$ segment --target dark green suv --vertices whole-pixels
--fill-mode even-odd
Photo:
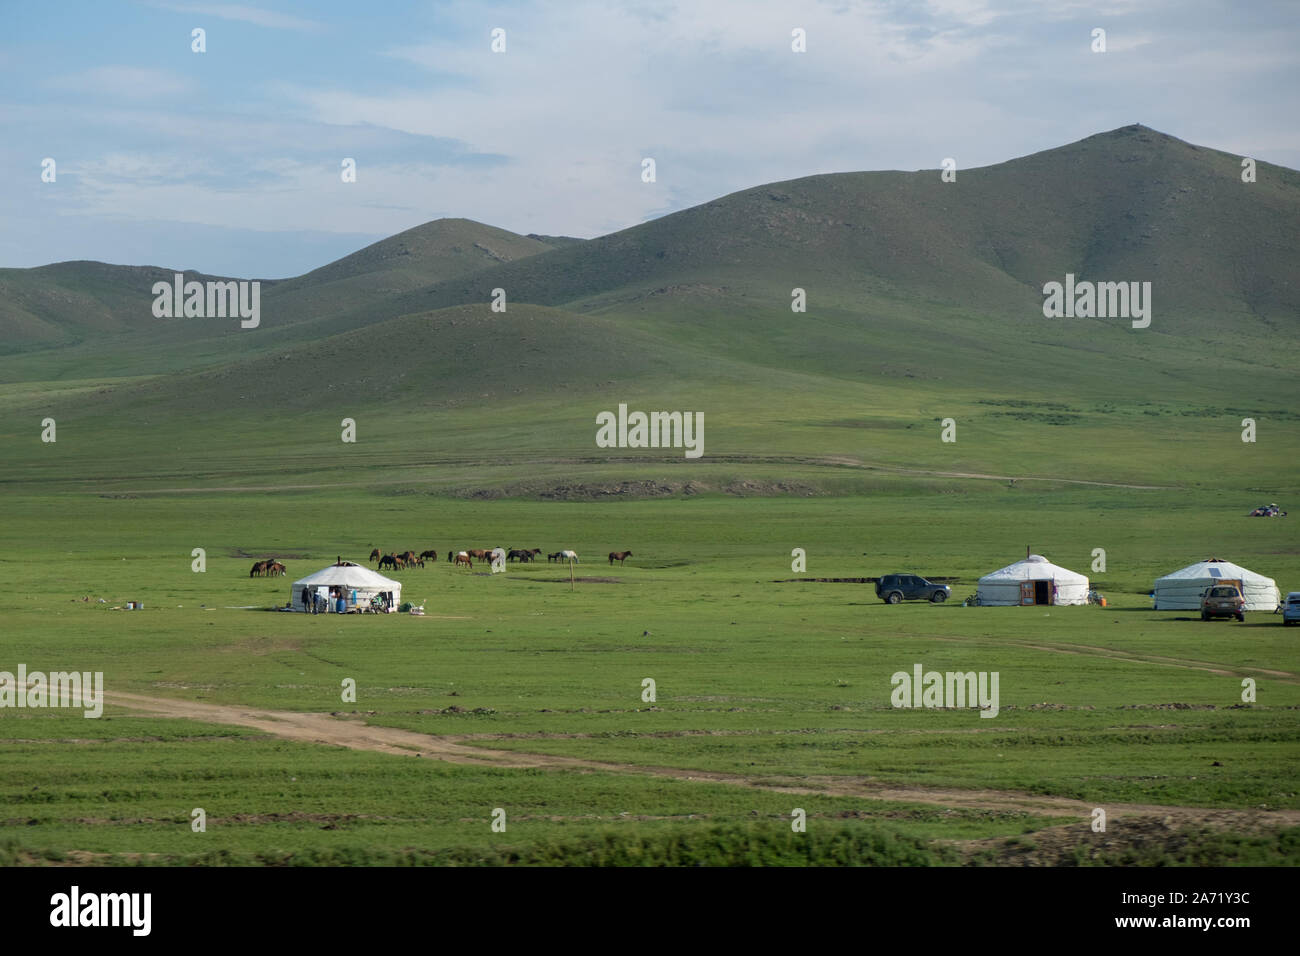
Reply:
[[[920,576],[911,574],[896,573],[882,576],[876,582],[875,589],[878,597],[890,604],[897,604],[904,600],[927,600],[937,604],[946,600],[950,593],[950,586],[933,583]]]

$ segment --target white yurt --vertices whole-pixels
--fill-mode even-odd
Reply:
[[[1217,558],[1209,558],[1161,577],[1154,582],[1154,609],[1159,610],[1199,610],[1201,597],[1206,588],[1219,584],[1230,584],[1238,587],[1246,601],[1245,611],[1274,611],[1280,602],[1280,594],[1274,580],[1228,561]]]
[[[1041,555],[1031,554],[1018,562],[979,578],[977,590],[978,600],[981,605],[1002,606],[1031,605],[1085,605],[1089,589],[1089,581],[1086,576],[1053,564]]]
[[[302,594],[305,587],[313,596],[318,594],[326,599],[328,612],[336,611],[335,600],[330,599],[331,589],[340,588],[349,610],[355,606],[370,608],[372,598],[378,595],[386,595],[385,605],[395,608],[401,601],[401,583],[383,576],[365,567],[345,562],[329,566],[309,576],[294,582],[291,588],[291,606],[297,611],[309,611],[311,606],[304,604]]]

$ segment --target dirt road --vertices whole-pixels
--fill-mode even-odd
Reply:
[[[411,757],[429,758],[458,764],[510,768],[529,768],[634,774],[767,790],[795,795],[816,794],[959,808],[1025,812],[1041,816],[1075,817],[1089,821],[1095,804],[1078,800],[1010,791],[901,786],[860,778],[819,776],[782,779],[766,773],[755,779],[744,775],[585,760],[563,756],[488,749],[459,742],[456,738],[440,737],[402,729],[370,725],[351,718],[319,713],[275,711],[251,707],[214,704],[120,692],[106,693],[106,703],[172,718],[248,727],[282,739]],[[1300,810],[1237,810],[1133,804],[1105,804],[1106,815],[1112,820],[1127,816],[1157,817],[1171,824],[1202,824],[1249,828],[1300,824]]]

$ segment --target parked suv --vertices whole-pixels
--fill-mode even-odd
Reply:
[[[1205,589],[1201,601],[1201,620],[1209,620],[1215,617],[1235,617],[1237,621],[1244,622],[1244,611],[1245,601],[1238,589],[1231,585],[1218,585]]]
[[[918,575],[897,573],[882,576],[876,581],[875,589],[878,597],[890,604],[897,604],[904,600],[928,600],[934,603],[940,603],[947,599],[951,590],[947,585],[933,583]]]
[[[1300,592],[1289,592],[1283,606],[1283,622],[1284,626],[1300,623]]]

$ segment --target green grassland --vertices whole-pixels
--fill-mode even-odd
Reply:
[[[361,493],[12,497],[1,537],[11,600],[6,612],[5,660],[33,668],[101,670],[111,691],[345,716],[502,750],[568,755],[611,765],[724,773],[821,790],[835,779],[1059,796],[1087,801],[1248,810],[1300,808],[1295,773],[1300,654],[1275,615],[1249,614],[1246,625],[1201,622],[1189,613],[1151,611],[1144,592],[1157,574],[1219,549],[1289,585],[1300,580],[1300,552],[1286,524],[1224,515],[1208,530],[1203,502],[1169,503],[1161,493],[1088,489],[1031,494],[986,484],[925,494],[903,481],[872,497],[740,498],[721,494],[614,502],[474,501]],[[150,717],[111,704],[98,722],[56,710],[3,713],[3,814],[14,860],[107,853],[122,861],[476,862],[543,861],[634,840],[649,862],[679,843],[720,862],[745,862],[718,849],[728,828],[782,842],[792,808],[803,807],[820,839],[847,825],[849,845],[901,839],[912,856],[864,856],[861,862],[959,863],[956,847],[1071,823],[1069,815],[776,791],[617,772],[475,768],[284,741],[241,728]],[[512,566],[504,576],[453,570],[444,562],[400,573],[406,597],[426,605],[426,617],[315,617],[260,610],[284,603],[293,576],[377,545],[418,548],[493,544],[579,550],[576,587],[557,565]],[[1107,548],[1108,572],[1092,575],[1113,603],[1109,608],[962,608],[977,575],[1014,559],[1027,541],[1060,563],[1087,571],[1093,546]],[[1000,672],[1000,715],[890,707],[891,674],[912,667]],[[791,548],[808,550],[808,577],[874,575],[900,566],[959,578],[951,604],[883,606],[866,585],[789,581]],[[1280,829],[1235,832],[1211,862],[1295,862]],[[245,553],[279,555],[291,570],[288,579],[248,579]],[[632,546],[627,566],[608,568],[603,551]],[[188,830],[193,806],[209,813],[207,834]],[[1241,705],[1241,678],[1257,679],[1257,702]],[[492,808],[507,809],[507,833],[490,832]],[[357,681],[357,703],[340,703],[343,678]],[[207,549],[207,571],[191,570],[191,548]],[[653,705],[640,699],[643,677],[658,683]],[[1086,861],[1087,824],[1072,824]],[[146,602],[139,613],[110,609],[132,599]]]

